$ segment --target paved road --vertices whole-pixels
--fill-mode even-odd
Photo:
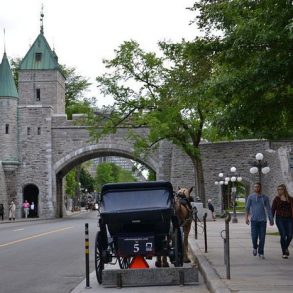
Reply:
[[[0,225],[0,293],[49,293],[106,292],[108,293],[117,292],[117,289],[104,288],[97,283],[94,268],[94,241],[97,228],[97,212],[86,212],[67,219],[61,219],[41,221],[25,222],[14,222]],[[128,288],[122,288],[121,291],[129,292],[150,293],[161,293],[167,290],[171,293],[191,293],[196,291],[198,293],[205,293],[209,292],[200,276],[200,284],[193,286],[146,287]],[[85,222],[89,223],[90,239],[90,253],[91,289],[85,289],[84,226]]]
[[[84,255],[84,223],[88,221],[90,229],[90,237],[92,244],[96,230],[97,224],[96,212],[87,212],[64,220],[60,219],[51,221],[19,222],[4,224],[0,224],[0,293],[50,293],[54,292],[63,293],[69,293],[84,277],[85,266]],[[91,270],[95,269],[92,261],[91,266]],[[90,258],[93,260],[93,254]]]

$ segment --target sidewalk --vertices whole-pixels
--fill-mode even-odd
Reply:
[[[189,240],[190,244],[190,252],[197,260],[201,272],[206,281],[207,285],[211,292],[217,292],[221,293],[232,292],[258,293],[265,292],[288,292],[293,293],[293,250],[291,244],[291,256],[287,259],[282,259],[279,236],[267,235],[265,246],[265,260],[261,259],[257,256],[252,256],[252,245],[250,235],[250,227],[244,223],[244,215],[238,216],[238,223],[230,223],[230,262],[231,280],[226,279],[226,268],[224,264],[224,249],[223,240],[220,235],[220,232],[225,229],[225,224],[224,219],[218,219],[214,222],[207,222],[207,240],[208,246],[207,253],[204,252],[204,237],[202,228],[198,226],[198,239],[194,240],[194,226],[192,229]],[[267,227],[267,233],[277,232],[276,225]]]
[[[4,218],[4,220],[0,219],[0,224],[15,223],[22,222],[26,222],[43,221],[49,221],[47,220],[56,221],[61,219],[59,218],[54,217],[52,218],[38,218],[40,217],[33,218],[27,217],[29,218],[17,218],[13,221],[14,220],[9,220],[8,218]],[[73,212],[69,211],[66,211],[66,215],[62,218],[64,219],[77,215],[82,214],[80,213],[88,212],[87,210],[83,209],[82,210]]]

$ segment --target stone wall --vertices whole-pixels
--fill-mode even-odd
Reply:
[[[4,205],[5,217],[6,218],[7,218],[8,204],[8,198],[6,184],[6,180],[4,171],[1,160],[0,163],[0,203]]]
[[[65,91],[64,78],[59,71],[55,70],[21,70],[19,73],[19,105],[41,105],[47,107],[52,107],[54,113],[65,113]],[[36,89],[40,89],[40,99],[39,102],[36,98]]]
[[[293,189],[292,174],[289,168],[289,154],[292,148],[292,142],[276,142],[272,143],[265,140],[244,140],[238,141],[212,143],[202,143],[200,146],[201,156],[203,163],[206,199],[211,198],[218,212],[221,206],[221,191],[219,185],[215,185],[215,181],[219,181],[218,173],[223,172],[225,177],[231,175],[230,168],[235,165],[237,172],[243,179],[243,185],[246,187],[248,195],[252,191],[253,183],[258,181],[258,176],[250,174],[249,170],[255,160],[255,154],[259,152],[264,153],[264,160],[267,161],[271,170],[269,174],[262,176],[263,193],[269,195],[272,200],[276,193],[276,186],[284,182],[288,187],[289,192],[293,195]],[[171,182],[175,188],[184,186],[189,187],[195,184],[195,179],[193,167],[191,160],[177,148],[174,146],[172,154]],[[196,196],[196,187],[194,193]]]

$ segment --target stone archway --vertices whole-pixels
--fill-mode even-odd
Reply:
[[[64,207],[63,181],[63,177],[74,167],[79,165],[84,162],[94,158],[112,156],[122,157],[134,160],[142,164],[148,168],[156,173],[159,167],[157,162],[154,160],[147,161],[136,157],[130,152],[126,150],[117,149],[113,149],[93,148],[93,146],[89,146],[78,150],[66,155],[66,156],[55,163],[54,168],[56,176],[56,190],[56,217],[63,217],[65,212]]]
[[[39,212],[39,189],[36,185],[32,184],[28,184],[24,186],[23,191],[23,203],[26,199],[28,201],[31,206],[33,202],[34,210],[30,209],[29,217],[38,217],[39,215],[38,210]]]

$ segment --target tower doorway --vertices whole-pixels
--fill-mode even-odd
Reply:
[[[39,217],[39,212],[38,214],[39,206],[39,190],[37,186],[33,184],[29,184],[25,186],[23,190],[23,201],[24,203],[26,199],[29,202],[30,206],[29,217],[33,218],[35,217]]]

